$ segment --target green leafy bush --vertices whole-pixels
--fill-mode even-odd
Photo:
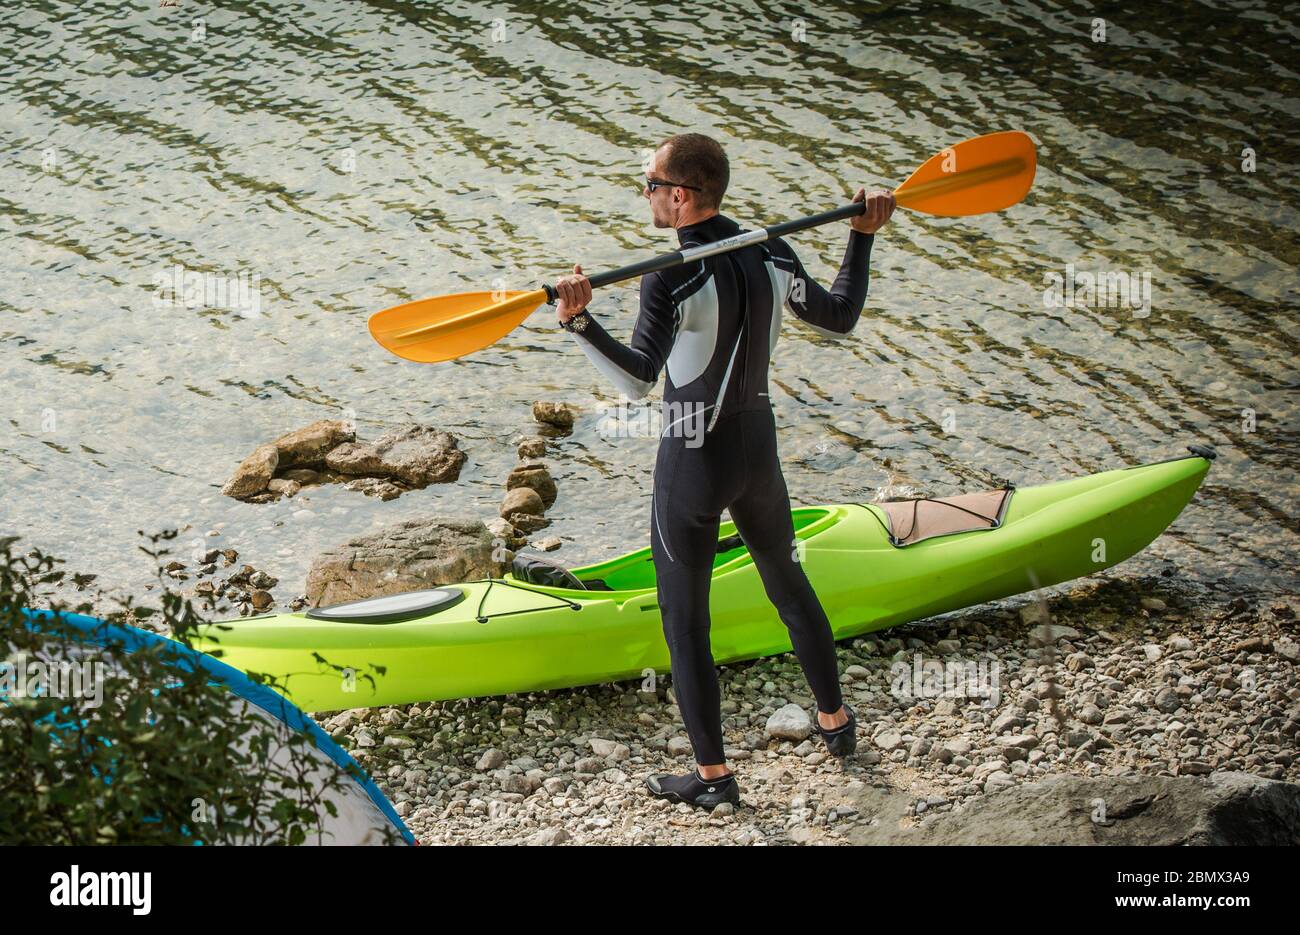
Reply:
[[[333,801],[352,780],[334,762],[311,752],[316,742],[305,732],[287,730],[198,671],[168,664],[167,644],[125,652],[120,642],[102,648],[86,641],[78,630],[55,620],[30,627],[21,608],[90,614],[91,603],[65,606],[51,594],[70,583],[83,588],[92,578],[59,571],[62,561],[36,551],[15,555],[13,538],[0,539],[0,660],[9,679],[0,683],[0,824],[0,844],[253,844],[326,842],[325,817],[337,814]],[[188,600],[163,588],[160,609],[125,603],[104,621],[132,625],[148,619],[171,629],[182,643],[200,619]],[[75,681],[53,692],[15,680],[14,672],[80,673],[90,676],[78,687]],[[151,557],[166,554],[157,544],[175,533],[152,537]],[[397,832],[389,830],[386,840],[397,841]]]

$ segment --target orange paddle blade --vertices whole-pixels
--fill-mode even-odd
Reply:
[[[491,345],[520,324],[547,299],[546,290],[541,289],[527,292],[469,292],[439,296],[407,303],[375,313],[369,320],[369,331],[379,344],[399,357],[416,362],[438,362],[456,358]]]
[[[932,156],[895,190],[896,202],[901,206],[939,216],[965,216],[1002,210],[1021,201],[1032,185],[1036,168],[1036,151],[1032,138],[1020,131],[1005,131],[973,138],[957,144]]]

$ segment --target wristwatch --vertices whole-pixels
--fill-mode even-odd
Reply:
[[[590,314],[584,309],[570,318],[568,321],[562,323],[562,327],[569,332],[580,334],[584,332],[592,320]]]

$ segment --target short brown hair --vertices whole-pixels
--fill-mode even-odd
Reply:
[[[666,147],[664,159],[658,167],[665,180],[695,186],[700,189],[699,195],[705,207],[717,210],[729,183],[729,162],[720,144],[710,137],[696,133],[686,133],[672,136],[661,143],[660,148]]]

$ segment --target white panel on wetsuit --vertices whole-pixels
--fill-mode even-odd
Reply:
[[[667,360],[667,369],[675,387],[683,387],[700,377],[713,357],[717,342],[719,307],[714,276],[708,276],[701,287],[679,303],[681,321],[674,344]]]
[[[783,307],[789,295],[793,279],[793,272],[778,268],[771,262],[770,254],[765,260],[765,266],[772,284],[773,308],[770,331],[769,357],[773,354],[780,335]]]

